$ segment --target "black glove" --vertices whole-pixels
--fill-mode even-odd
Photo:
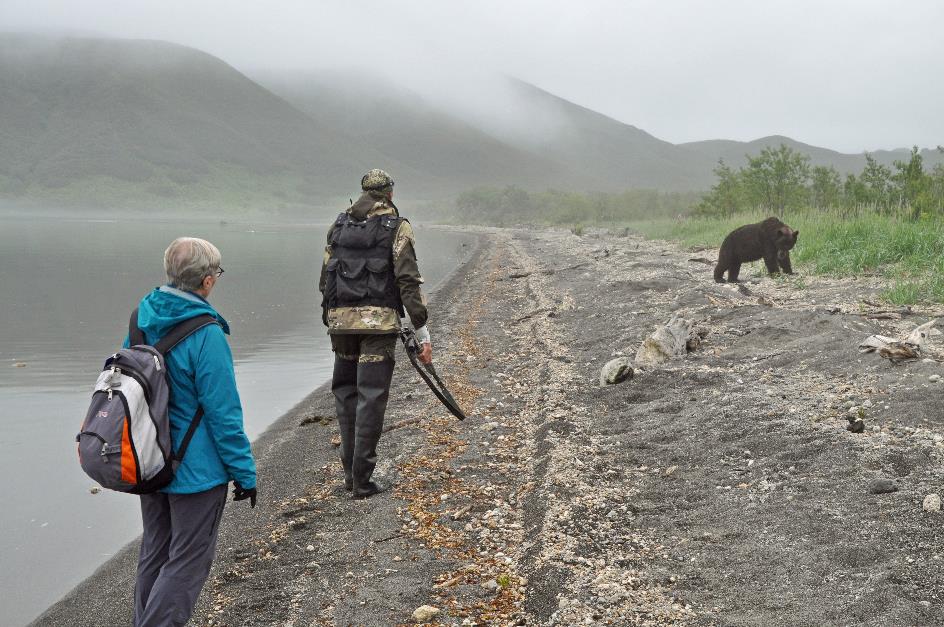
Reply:
[[[234,481],[233,501],[240,501],[249,498],[251,508],[255,508],[257,497],[257,491],[255,487],[249,489],[245,489],[240,485],[238,481]]]

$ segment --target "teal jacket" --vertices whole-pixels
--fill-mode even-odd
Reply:
[[[175,325],[190,318],[205,314],[213,315],[221,324],[203,327],[177,345],[165,356],[171,391],[168,408],[174,449],[178,447],[199,405],[203,407],[204,414],[171,484],[163,492],[184,494],[200,492],[236,480],[245,488],[256,487],[256,469],[248,438],[244,430],[242,408],[236,385],[232,356],[225,334],[229,334],[229,325],[206,300],[195,294],[164,285],[154,290],[142,299],[139,306],[138,324],[148,343],[153,345]]]

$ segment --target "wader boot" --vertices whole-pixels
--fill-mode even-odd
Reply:
[[[332,382],[332,391],[336,399],[336,412],[340,438],[340,456],[344,472],[344,481],[345,489],[349,491],[353,489],[352,468],[355,445],[355,423],[357,404],[357,376],[358,364],[356,360],[343,359],[336,356],[335,361]]]
[[[382,432],[383,423],[394,366],[394,360],[385,359],[381,361],[361,362],[357,364],[357,401],[354,445],[352,469],[353,485],[353,498],[365,498],[382,491],[386,488],[370,480],[376,464],[376,447]]]

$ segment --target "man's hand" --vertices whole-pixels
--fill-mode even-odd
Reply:
[[[257,492],[256,488],[245,489],[240,485],[238,481],[234,481],[233,501],[237,501],[249,499],[251,508],[255,508],[257,497]]]
[[[430,364],[432,361],[432,347],[430,342],[425,342],[420,345],[422,349],[418,352],[417,356],[420,362],[424,364]]]

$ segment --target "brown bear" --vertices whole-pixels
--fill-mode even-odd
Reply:
[[[758,223],[741,226],[727,235],[722,244],[719,254],[719,259],[714,272],[714,281],[724,283],[724,273],[728,271],[728,282],[736,283],[742,263],[754,261],[763,258],[769,273],[774,274],[781,270],[787,274],[793,274],[789,253],[796,243],[799,231],[795,231],[775,217],[770,217]]]

